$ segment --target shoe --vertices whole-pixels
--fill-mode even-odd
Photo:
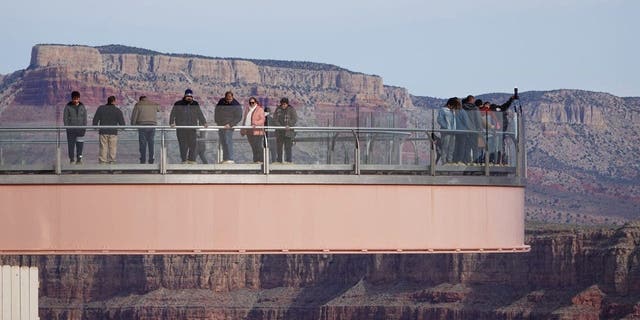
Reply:
[[[114,161],[109,161],[109,164],[116,164],[116,163],[115,159]]]
[[[181,164],[188,164],[188,161],[184,160],[186,161],[182,161]]]
[[[75,164],[75,162],[72,158],[70,161],[70,164]]]
[[[74,163],[77,165],[82,165],[83,163],[81,159],[78,160]]]
[[[99,164],[101,165],[105,165],[109,163],[106,161],[100,161],[99,159]]]
[[[140,164],[144,164],[147,162],[144,160],[140,160],[139,164],[140,162]],[[151,161],[151,160],[150,159],[150,161]]]
[[[148,162],[148,164],[154,164],[154,159],[150,159]]]
[[[224,164],[232,164],[236,163],[232,160],[225,160],[220,163]]]
[[[189,160],[188,162],[187,160],[187,164],[195,164],[198,162]]]

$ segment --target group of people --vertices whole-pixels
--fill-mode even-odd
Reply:
[[[264,163],[263,148],[265,130],[261,127],[271,125],[285,128],[276,130],[276,162],[292,162],[292,149],[295,133],[293,129],[297,122],[297,114],[294,108],[290,106],[288,98],[284,97],[273,114],[269,114],[270,109],[261,107],[256,97],[249,97],[249,105],[244,107],[234,98],[233,92],[227,91],[215,106],[215,124],[221,127],[218,132],[222,153],[222,164],[234,164],[233,139],[234,127],[239,125],[253,128],[240,130],[241,136],[246,136],[252,151],[253,163]],[[194,164],[198,155],[203,163],[208,163],[205,153],[207,131],[201,130],[198,135],[197,128],[183,128],[191,126],[208,128],[207,121],[198,102],[193,97],[193,91],[187,88],[182,99],[174,103],[169,116],[170,127],[177,127],[176,132],[182,164]],[[157,126],[157,113],[161,111],[159,105],[151,101],[145,96],[141,96],[132,111],[130,124],[134,126]],[[92,123],[95,126],[116,126],[125,125],[123,113],[116,105],[116,96],[109,96],[106,104],[98,107]],[[99,133],[99,164],[116,163],[118,128],[100,128]],[[71,100],[65,107],[63,113],[63,125],[68,126],[87,126],[87,110],[82,102],[78,91],[72,91]],[[71,163],[82,164],[85,128],[67,128],[68,155]],[[138,133],[139,141],[140,163],[154,164],[154,146],[155,128],[139,128]]]
[[[438,111],[437,120],[441,130],[440,135],[440,161],[444,164],[469,164],[482,163],[505,164],[507,160],[504,150],[504,141],[509,128],[509,118],[506,113],[517,96],[511,96],[508,101],[500,105],[480,100],[471,95],[461,100],[456,97],[449,98],[446,105]]]

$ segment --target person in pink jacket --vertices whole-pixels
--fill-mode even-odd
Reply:
[[[263,143],[264,129],[254,128],[257,126],[264,126],[265,120],[265,114],[263,109],[259,104],[255,97],[249,97],[249,106],[245,106],[243,114],[242,126],[251,126],[255,129],[241,129],[240,133],[242,136],[246,136],[251,147],[253,156],[253,163],[263,163]]]

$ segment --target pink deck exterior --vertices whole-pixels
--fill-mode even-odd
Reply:
[[[103,185],[99,184],[61,185],[0,185],[0,254],[115,253],[235,253],[348,252],[499,252],[528,251],[529,247],[524,244],[524,187],[413,185],[363,185],[211,184],[143,184]]]

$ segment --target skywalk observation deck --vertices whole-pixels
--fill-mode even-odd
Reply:
[[[216,133],[221,127],[186,127],[209,133],[202,141],[206,146],[207,164],[181,164],[174,129],[167,126],[156,126],[156,158],[153,164],[139,164],[137,129],[150,127],[120,126],[117,164],[97,164],[97,129],[106,127],[0,127],[0,254],[35,254],[296,253],[445,253],[468,252],[525,252],[530,250],[524,243],[524,191],[526,162],[520,120],[511,132],[455,132],[482,137],[489,142],[476,150],[488,155],[488,160],[470,164],[443,164],[439,157],[438,136],[453,132],[431,129],[333,127],[295,127],[294,163],[273,163],[274,127],[267,127],[268,137],[264,142],[265,163],[251,163],[251,151],[245,138],[236,131],[234,138],[235,164],[222,164]],[[86,128],[83,164],[71,164],[67,158],[66,128]]]

